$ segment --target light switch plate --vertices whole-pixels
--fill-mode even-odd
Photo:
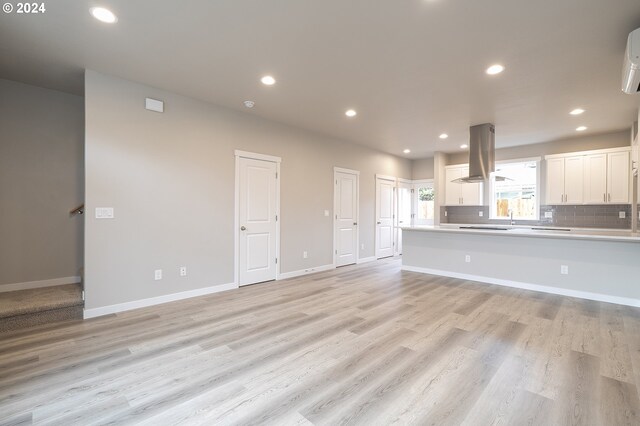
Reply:
[[[553,212],[545,212],[544,215],[545,218],[553,218]]]
[[[150,98],[146,98],[145,101],[145,108],[148,110],[157,112],[162,113],[164,112],[164,102],[162,101]]]
[[[112,207],[99,207],[95,208],[95,218],[98,219],[113,219],[114,217],[114,208]]]
[[[162,270],[160,269],[154,271],[154,279],[157,280],[161,280],[162,278]]]
[[[483,211],[479,211],[479,217],[483,217]]]
[[[329,210],[324,210],[324,216],[327,217],[329,216]]]
[[[619,214],[619,218],[623,219],[626,218],[626,212],[624,211],[620,211]]]

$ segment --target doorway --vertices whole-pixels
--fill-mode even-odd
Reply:
[[[375,236],[376,246],[376,258],[379,259],[393,256],[395,245],[395,196],[396,178],[386,176],[376,175],[376,232]]]
[[[279,220],[279,180],[280,158],[259,154],[236,151],[236,230],[235,234],[236,242],[236,282],[240,286],[258,283],[277,279],[278,273],[279,241],[280,233]]]
[[[412,190],[412,186],[411,181],[398,178],[396,189],[397,197],[397,216],[395,232],[396,240],[396,254],[402,254],[402,232],[401,228],[403,227],[412,225],[411,216],[412,218],[412,198],[411,194]]]
[[[358,228],[359,206],[359,171],[339,168],[334,168],[334,264],[338,267],[357,263],[358,256],[359,236]]]

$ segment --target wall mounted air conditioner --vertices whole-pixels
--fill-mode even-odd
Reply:
[[[635,94],[640,92],[640,28],[630,33],[628,37],[624,60],[624,63],[622,75],[622,91],[629,94]]]

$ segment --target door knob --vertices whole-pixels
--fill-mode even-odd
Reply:
[[[357,226],[357,222],[354,222],[353,225],[356,226]]]
[[[377,224],[381,224],[380,220],[379,222],[378,220]]]
[[[245,231],[246,229],[246,227],[245,226],[241,226],[240,230],[241,228],[241,231]]]

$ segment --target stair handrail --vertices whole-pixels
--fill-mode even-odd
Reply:
[[[83,203],[82,205],[81,205],[70,211],[70,214],[71,216],[80,215],[84,214],[85,206]]]

